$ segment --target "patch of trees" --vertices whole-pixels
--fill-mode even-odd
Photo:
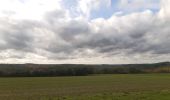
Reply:
[[[40,77],[46,76],[44,77],[52,76],[84,76],[94,74],[129,74],[148,73],[170,73],[170,63],[168,62],[162,62],[164,63],[146,64],[136,64],[118,65],[85,65],[79,64],[81,65],[75,64],[36,64],[0,64],[0,77]]]

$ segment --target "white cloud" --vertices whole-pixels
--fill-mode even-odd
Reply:
[[[88,18],[89,18],[91,13],[93,10],[97,10],[101,7],[106,6],[107,7],[111,6],[111,0],[79,0],[77,9],[81,14],[82,12],[82,15]]]
[[[51,11],[57,9],[61,9],[61,8],[60,4],[61,0],[51,0],[49,3],[49,0],[0,0],[0,16],[13,18],[21,20],[19,19],[26,19],[37,20],[42,19],[42,17],[46,12]]]
[[[160,17],[166,21],[166,20],[170,18],[170,9],[169,11],[170,7],[170,0],[161,0],[161,9],[159,14],[159,18]]]

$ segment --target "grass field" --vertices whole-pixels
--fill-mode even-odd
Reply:
[[[170,100],[170,74],[117,74],[115,75],[102,75],[90,76],[68,77],[37,77],[9,78],[0,78],[0,100]]]

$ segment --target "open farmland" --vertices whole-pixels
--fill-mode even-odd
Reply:
[[[0,78],[0,100],[169,100],[170,98],[170,74],[117,74],[113,75],[103,75],[87,76],[83,76],[61,77],[32,77],[12,78]]]

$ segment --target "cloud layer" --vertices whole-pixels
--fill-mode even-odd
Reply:
[[[91,19],[91,13],[96,10],[102,7],[109,7],[111,2],[112,1],[106,0],[78,0],[71,4],[71,3],[66,5],[66,1],[58,0],[52,0],[49,4],[47,0],[15,0],[12,4],[10,0],[6,0],[6,2],[11,8],[2,7],[0,11],[0,61],[3,63],[23,63],[27,62],[38,63],[136,63],[147,62],[164,61],[169,60],[170,56],[170,28],[169,30],[170,23],[169,19],[170,15],[169,9],[170,0],[162,0],[160,10],[157,12],[150,10],[157,4],[149,5],[146,10],[140,11],[136,11],[122,15],[118,15],[112,14],[112,16],[106,19],[104,18],[99,18]],[[19,8],[13,9],[16,5]],[[144,1],[142,6],[145,5]],[[70,6],[74,4],[74,7]],[[31,9],[27,9],[31,6]],[[102,4],[106,3],[106,5]],[[49,7],[49,9],[45,9]]]

